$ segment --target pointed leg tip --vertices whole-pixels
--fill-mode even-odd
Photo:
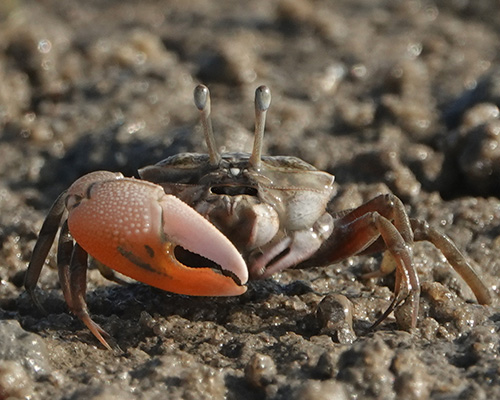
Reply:
[[[88,313],[81,314],[76,314],[92,333],[107,350],[112,351],[114,350],[109,344],[105,338],[105,337],[109,338],[111,337],[102,327],[92,320]]]
[[[109,351],[113,352],[113,349],[108,343],[101,335],[96,335],[94,332],[94,334],[102,345]]]
[[[32,301],[35,305],[38,310],[45,316],[49,314],[44,307],[36,294],[34,290],[28,289],[27,290],[27,291]]]

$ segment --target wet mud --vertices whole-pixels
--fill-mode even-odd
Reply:
[[[500,397],[499,329],[500,225],[500,125],[499,8],[495,1],[315,1],[299,0],[239,2],[171,1],[31,1],[9,0],[0,5],[0,398],[65,399],[411,399],[491,399]],[[374,330],[369,329],[390,303],[395,278],[362,279],[362,275],[378,269],[383,255],[354,257],[335,265],[307,270],[288,270],[264,281],[251,282],[245,295],[229,298],[198,298],[170,294],[138,283],[122,286],[106,281],[94,267],[89,271],[87,300],[92,317],[110,334],[114,351],[106,351],[79,320],[68,313],[58,282],[55,247],[51,251],[36,291],[47,313],[41,313],[23,290],[23,277],[44,218],[54,199],[82,174],[103,169],[137,177],[137,169],[182,151],[206,151],[191,93],[198,82],[209,86],[212,94],[212,115],[217,144],[222,151],[251,151],[253,138],[253,99],[255,87],[266,83],[272,90],[264,147],[265,155],[294,155],[336,176],[337,191],[335,210],[352,208],[380,193],[392,192],[403,200],[411,217],[422,218],[446,233],[469,258],[491,291],[493,304],[479,306],[468,288],[431,244],[419,242],[412,249],[422,285],[418,329],[408,332],[403,311],[391,315]]]

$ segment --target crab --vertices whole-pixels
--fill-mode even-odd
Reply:
[[[257,88],[255,98],[255,135],[252,153],[219,153],[216,146],[210,116],[210,96],[207,86],[199,85],[194,90],[195,103],[200,113],[208,154],[190,153],[178,154],[139,170],[140,179],[126,178],[122,174],[105,171],[92,172],[78,179],[54,202],[43,224],[26,273],[25,288],[40,309],[35,290],[41,271],[59,229],[57,260],[59,278],[64,298],[71,312],[79,318],[106,348],[112,349],[105,338],[106,332],[90,318],[85,299],[89,255],[105,266],[135,280],[174,293],[197,296],[235,296],[245,292],[248,279],[262,279],[289,268],[305,268],[330,265],[352,256],[386,251],[382,267],[375,275],[384,275],[395,269],[395,285],[393,300],[377,321],[375,326],[403,303],[409,302],[412,328],[416,328],[419,304],[420,284],[412,257],[412,246],[415,241],[428,241],[441,251],[451,265],[469,286],[480,304],[490,304],[490,292],[467,260],[448,237],[422,220],[409,218],[401,199],[391,194],[382,194],[356,208],[339,212],[329,212],[335,195],[333,175],[320,170],[296,157],[286,156],[262,156],[262,146],[266,114],[271,102],[270,90],[265,86]],[[113,272],[106,277],[119,281]]]

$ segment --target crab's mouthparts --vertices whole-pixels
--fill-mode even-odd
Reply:
[[[201,255],[192,252],[177,244],[174,249],[174,255],[177,260],[181,263],[187,267],[192,268],[209,268],[225,276],[232,278],[235,282],[237,284],[241,286],[242,284],[241,279],[237,275],[232,272],[228,270],[223,269],[220,265],[213,261]]]
[[[231,185],[219,185],[215,186],[212,186],[210,190],[212,194],[235,196],[241,195],[256,196],[258,195],[258,190],[254,187],[249,186]]]

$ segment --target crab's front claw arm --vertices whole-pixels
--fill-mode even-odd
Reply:
[[[116,271],[141,282],[168,291],[180,294],[204,296],[230,296],[245,293],[248,276],[246,264],[237,250],[225,236],[193,209],[174,196],[165,194],[160,186],[144,181],[138,180],[107,172],[95,172],[79,179],[68,189],[66,204],[69,212],[68,221],[69,230],[77,243],[94,258]]]

